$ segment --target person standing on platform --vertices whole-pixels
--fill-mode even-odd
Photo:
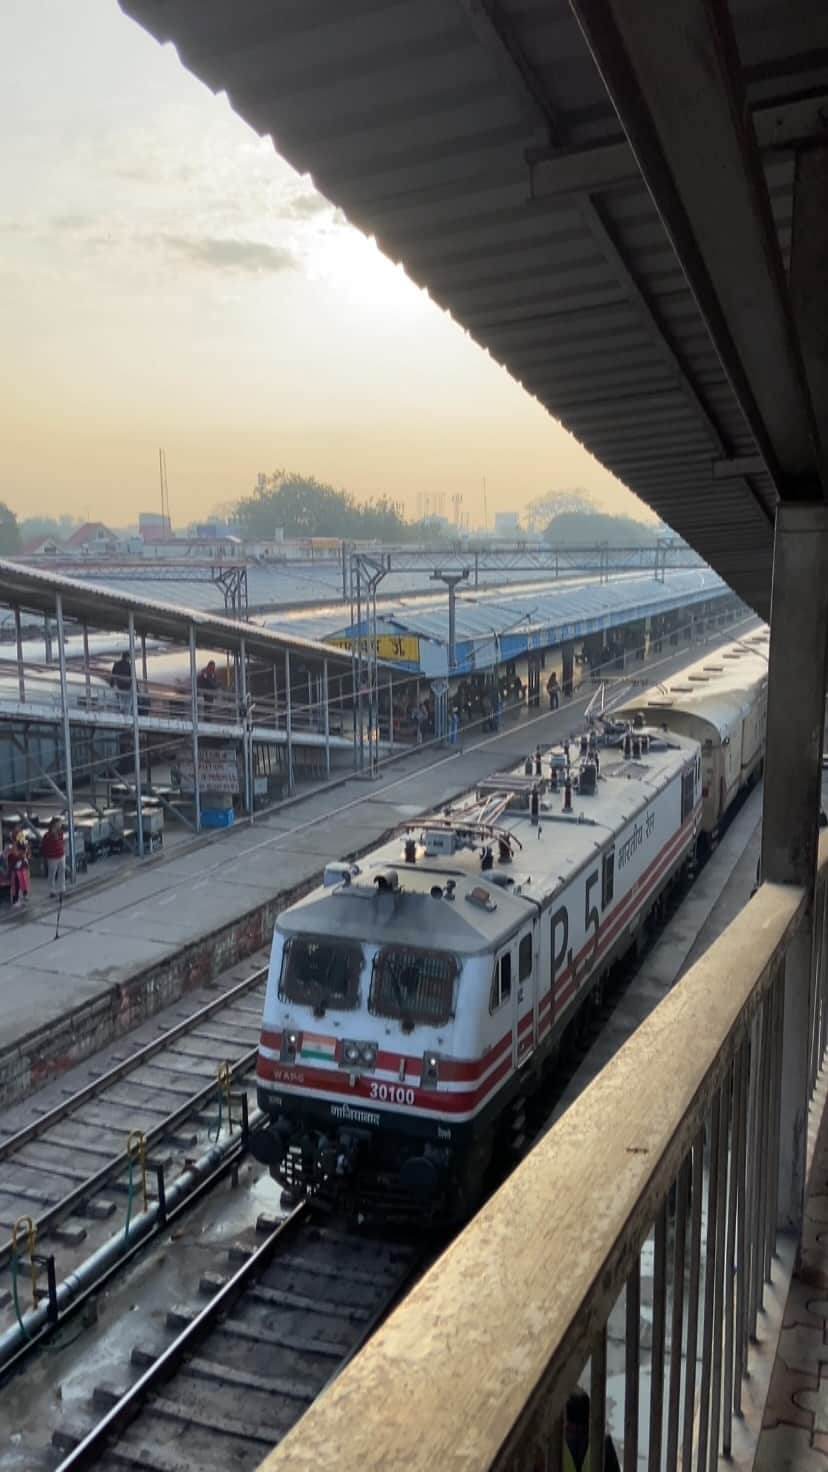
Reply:
[[[558,710],[560,702],[560,693],[556,671],[552,671],[547,682],[547,691],[549,699],[550,710]]]
[[[11,878],[11,905],[15,907],[28,901],[30,890],[30,851],[24,833],[20,830],[14,837],[7,857]]]
[[[600,1467],[595,1464],[590,1455],[589,1435],[590,1400],[586,1391],[577,1386],[567,1401],[565,1414],[563,1472],[620,1472],[619,1462],[611,1437],[607,1434],[605,1438],[603,1459]]]
[[[205,713],[208,711],[214,700],[218,685],[215,661],[211,659],[199,673],[197,679],[197,693],[204,703]]]
[[[129,713],[131,701],[132,668],[129,653],[124,651],[113,665],[110,677],[110,686],[115,692],[119,709],[123,713]]]
[[[46,861],[50,897],[58,897],[65,892],[65,869],[66,865],[65,850],[61,819],[57,817],[52,819],[41,843],[41,852]]]

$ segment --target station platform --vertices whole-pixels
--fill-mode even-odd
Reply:
[[[497,733],[463,733],[457,749],[416,750],[372,780],[357,776],[302,796],[247,825],[156,855],[106,881],[82,885],[65,899],[57,932],[55,902],[32,904],[24,917],[3,926],[0,955],[0,1102],[10,1103],[79,1062],[192,989],[204,985],[268,942],[277,914],[315,879],[327,861],[357,856],[400,826],[450,799],[486,775],[522,760],[536,743],[547,744],[575,729],[593,692],[589,688],[556,711],[522,709]],[[704,643],[663,653],[635,670],[638,679],[664,679],[703,651]],[[711,648],[729,636],[724,631],[706,645]]]

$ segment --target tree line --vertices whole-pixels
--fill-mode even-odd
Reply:
[[[330,537],[345,540],[374,540],[386,542],[418,543],[441,538],[441,530],[429,521],[409,521],[402,514],[398,506],[385,496],[358,503],[351,493],[321,482],[314,477],[278,469],[271,476],[261,476],[254,491],[236,502],[230,512],[230,520],[248,540],[271,539],[279,528],[286,538]]]

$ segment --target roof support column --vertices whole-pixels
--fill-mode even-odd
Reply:
[[[816,869],[828,619],[828,508],[824,505],[781,504],[777,512],[774,556],[761,871],[765,881],[804,887],[813,900]],[[807,1127],[812,918],[811,905],[786,958],[778,1200],[779,1228],[796,1232],[801,1226],[804,1204]]]
[[[89,644],[88,625],[84,622],[82,627],[83,645],[83,655],[85,682],[85,693],[88,709],[91,705],[91,673],[89,659]]]
[[[767,763],[765,783],[762,864],[765,879],[804,885],[813,901],[817,855],[817,816],[821,787],[821,762],[824,728],[828,611],[828,510],[824,502],[809,507],[783,506],[777,514],[772,602]],[[828,444],[828,146],[822,145],[798,152],[795,177],[791,258],[791,296],[793,315],[821,443]],[[801,1222],[804,1202],[807,1129],[809,1025],[813,920],[811,908],[786,961],[779,1197],[779,1226],[797,1229]]]
[[[323,659],[322,684],[323,721],[325,744],[325,768],[326,780],[330,780],[331,770],[330,721],[328,671],[328,660]]]
[[[293,795],[295,788],[292,731],[291,678],[290,650],[285,649],[285,685],[286,739],[288,784],[288,795]]]
[[[134,777],[135,785],[136,813],[136,832],[138,855],[144,857],[143,806],[142,797],[140,735],[138,709],[138,689],[135,662],[136,656],[134,614],[131,610],[128,616],[128,624],[131,690],[131,710],[133,734]]]
[[[19,696],[21,703],[25,703],[25,683],[22,640],[21,615],[20,607],[16,605],[14,609],[14,618],[18,675],[18,684]]]
[[[199,718],[196,655],[196,639],[194,623],[189,624],[189,639],[191,694],[192,749],[194,777],[194,819],[196,832],[201,832],[201,811],[199,769],[199,739],[198,722]]]
[[[238,661],[239,681],[239,692],[241,700],[241,716],[243,733],[244,806],[248,816],[253,816],[253,787],[251,769],[251,712],[249,706],[247,680],[246,647],[244,637],[240,641]]]
[[[69,855],[69,872],[72,883],[76,878],[76,840],[74,819],[72,754],[66,662],[64,640],[64,626],[61,594],[57,593],[55,599],[61,696],[67,813]]]
[[[820,145],[800,150],[797,155],[794,188],[790,287],[794,320],[813,406],[818,442],[828,446],[828,141]],[[822,493],[828,499],[828,484],[823,478]],[[823,461],[822,470],[826,475],[826,466]]]

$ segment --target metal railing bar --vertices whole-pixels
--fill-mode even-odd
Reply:
[[[593,1452],[593,1459],[600,1468],[603,1462],[603,1450],[606,1433],[606,1387],[607,1365],[607,1333],[605,1324],[599,1333],[593,1346],[590,1362],[590,1411],[589,1444],[592,1448],[601,1448],[600,1453]]]
[[[670,1343],[670,1357],[666,1462],[667,1468],[676,1468],[678,1461],[682,1364],[687,1225],[690,1198],[691,1164],[689,1154],[681,1165],[676,1187],[672,1289],[673,1298]]]
[[[716,1204],[715,1265],[713,1309],[713,1329],[710,1431],[707,1467],[713,1472],[717,1464],[721,1421],[723,1335],[726,1262],[725,1249],[727,1221],[730,1118],[732,1100],[733,1074],[732,1068],[722,1087],[720,1109],[717,1168],[715,1184]]]
[[[771,1084],[771,1030],[772,1022],[770,998],[772,986],[764,999],[760,1014],[761,1040],[759,1059],[759,1074],[758,1111],[759,1131],[757,1161],[758,1171],[758,1215],[755,1262],[756,1298],[756,1316],[764,1310],[765,1264],[768,1223],[768,1177],[769,1171],[768,1146],[770,1107],[769,1095]],[[756,1333],[756,1321],[754,1321],[754,1337]]]
[[[704,1185],[704,1128],[701,1126],[692,1147],[691,1164],[691,1192],[692,1198],[690,1244],[690,1262],[688,1288],[688,1316],[682,1445],[682,1472],[691,1472],[692,1463],[696,1373],[697,1373],[701,1262],[701,1246]]]
[[[655,1221],[654,1240],[651,1368],[648,1466],[658,1469],[661,1465],[663,1426],[667,1283],[667,1210],[665,1201],[661,1206]]]
[[[715,1276],[716,1231],[718,1200],[716,1185],[718,1174],[721,1104],[721,1086],[713,1101],[708,1136],[710,1145],[707,1187],[707,1213],[705,1239],[705,1265],[702,1334],[702,1356],[700,1380],[697,1461],[697,1472],[707,1472],[707,1452],[710,1415],[710,1399],[714,1324],[713,1320]]]
[[[638,1435],[640,1368],[640,1255],[635,1259],[626,1283],[625,1322],[625,1394],[624,1417],[624,1453],[623,1472],[638,1472]]]
[[[722,1444],[724,1455],[729,1455],[732,1442],[734,1351],[736,1302],[736,1239],[740,1161],[740,1139],[742,1127],[741,1109],[742,1089],[743,1053],[740,1049],[734,1061],[731,1129],[725,1258],[724,1356],[722,1402]]]
[[[757,1310],[756,1262],[757,1256],[759,1209],[759,1156],[761,1147],[759,1133],[759,1104],[761,1041],[761,1019],[758,1013],[754,1018],[750,1033],[749,1050],[749,1089],[746,1168],[747,1212],[747,1253],[746,1266],[748,1279],[745,1352],[746,1361],[749,1344],[755,1341]]]
[[[736,1110],[737,1127],[735,1171],[737,1187],[736,1283],[736,1314],[734,1330],[734,1361],[733,1410],[736,1415],[742,1414],[741,1397],[742,1379],[746,1368],[748,1293],[748,1257],[746,1211],[746,1190],[748,1102],[749,1044],[747,1038],[736,1056],[736,1083],[738,1094]]]
[[[782,1040],[784,1036],[785,1008],[785,990],[784,973],[779,965],[768,1003],[773,1009],[773,1023],[771,1031],[771,1050],[772,1088],[768,1106],[772,1124],[769,1129],[768,1172],[768,1234],[766,1238],[765,1281],[770,1283],[773,1259],[776,1255],[776,1225],[779,1219],[779,1130],[781,1126],[782,1091]]]

